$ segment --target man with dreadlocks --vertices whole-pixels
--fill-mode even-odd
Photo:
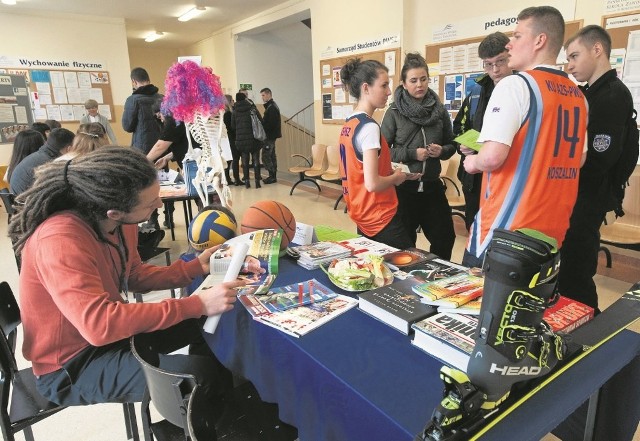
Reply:
[[[137,224],[148,219],[152,211],[162,206],[155,168],[143,155],[127,148],[106,147],[68,161],[55,161],[38,169],[35,184],[18,198],[20,212],[11,219],[10,234],[22,259],[20,279],[20,304],[24,333],[23,354],[32,363],[38,390],[45,398],[62,405],[81,405],[105,402],[129,402],[141,400],[145,386],[145,380],[139,364],[131,353],[128,338],[136,334],[155,332],[167,353],[191,343],[198,343],[207,350],[203,355],[161,355],[160,367],[169,370],[191,373],[201,380],[212,399],[221,395],[230,377],[204,344],[201,333],[203,316],[217,314],[230,310],[236,298],[234,288],[243,285],[242,281],[225,282],[187,298],[165,300],[159,303],[127,303],[128,290],[140,292],[186,286],[195,277],[209,272],[209,258],[214,249],[207,250],[191,262],[177,261],[169,267],[158,267],[142,263],[137,251]]]

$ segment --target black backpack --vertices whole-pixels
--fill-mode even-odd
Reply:
[[[618,218],[624,216],[624,211],[622,207],[622,203],[625,195],[625,188],[629,185],[628,181],[635,169],[639,155],[639,148],[640,134],[636,121],[637,113],[634,108],[631,115],[628,119],[626,124],[624,145],[621,153],[616,163],[611,169],[609,178],[612,197],[613,197],[613,210]]]

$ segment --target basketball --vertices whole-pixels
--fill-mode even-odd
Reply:
[[[236,236],[237,225],[235,221],[224,212],[216,210],[205,210],[194,217],[189,226],[188,233],[188,239],[190,244],[195,250],[202,251],[215,245],[221,244]]]
[[[278,202],[270,200],[263,200],[255,203],[246,210],[241,221],[241,231],[243,234],[258,230],[267,229],[281,229],[283,232],[280,247],[281,250],[286,248],[294,237],[296,229],[296,222],[294,217],[290,210],[284,205]]]

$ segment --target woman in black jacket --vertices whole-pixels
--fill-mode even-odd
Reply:
[[[261,117],[253,105],[246,97],[243,93],[236,93],[236,100],[231,117],[231,129],[235,131],[235,143],[237,150],[241,153],[246,188],[250,188],[249,169],[250,158],[253,161],[255,182],[256,188],[261,188],[260,181],[260,170],[259,151],[262,143],[254,138],[251,117],[251,110],[255,111],[261,122]]]
[[[239,168],[240,154],[236,147],[235,140],[236,136],[235,132],[232,128],[232,111],[235,104],[231,95],[224,95],[228,102],[225,106],[225,111],[223,117],[223,121],[225,125],[232,155],[232,161],[227,161],[227,167],[225,171],[228,184],[238,186],[242,184],[242,182],[239,177]],[[233,181],[230,177],[230,170],[233,170]]]

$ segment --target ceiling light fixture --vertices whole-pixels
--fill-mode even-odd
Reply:
[[[164,36],[164,33],[162,32],[153,32],[145,37],[145,41],[148,42],[152,42]]]
[[[190,20],[197,16],[206,10],[207,9],[203,6],[196,6],[185,13],[179,17],[178,18],[179,21],[185,22]]]
[[[6,5],[16,5],[16,0],[1,0],[1,4],[2,3]]]

